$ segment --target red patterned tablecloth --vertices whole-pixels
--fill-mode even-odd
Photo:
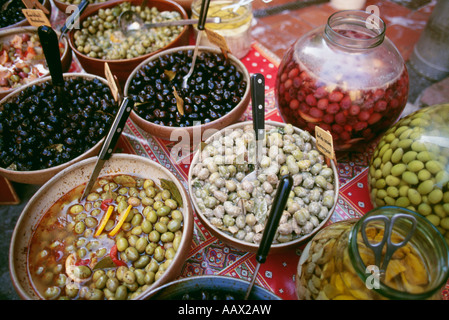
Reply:
[[[214,274],[225,275],[250,280],[256,267],[255,254],[240,251],[223,243],[216,238],[201,224],[195,213],[195,228],[190,254],[183,268],[181,277],[208,274]],[[370,156],[366,155],[355,162],[342,163],[338,164],[341,188],[336,210],[329,223],[353,217],[359,217],[372,208],[366,183],[366,167]],[[134,153],[151,159],[158,162],[170,170],[183,184],[187,190],[187,181],[189,166],[190,155],[176,159],[170,157],[170,152],[173,142],[166,141],[153,137],[141,129],[129,119],[119,145],[123,152]],[[297,248],[281,254],[271,254],[260,268],[257,277],[257,284],[269,289],[283,299],[296,299],[295,286],[295,275],[301,248]],[[279,59],[257,43],[253,43],[251,52],[241,60],[251,73],[263,73],[266,80],[266,119],[283,122],[275,106],[274,91],[274,82],[277,70]],[[251,105],[242,117],[242,121],[251,119]]]
[[[190,249],[190,253],[181,273],[180,278],[191,276],[210,274],[215,274],[250,280],[257,264],[255,254],[241,251],[235,248],[226,245],[212,235],[201,223],[194,212],[195,223],[193,240]],[[337,164],[340,186],[336,209],[331,218],[329,223],[361,216],[373,208],[369,198],[369,192],[367,182],[367,167],[375,146],[373,143],[360,153],[349,153],[337,159]],[[115,152],[131,153],[150,158],[169,169],[179,180],[188,191],[187,182],[191,153],[183,158],[174,158],[170,156],[170,151],[175,143],[155,138],[140,128],[129,118]],[[295,289],[295,278],[297,266],[302,246],[280,254],[270,254],[265,263],[261,265],[256,280],[257,284],[270,290],[283,299],[288,300],[297,299]],[[250,73],[261,73],[265,76],[266,84],[265,100],[267,120],[283,122],[275,106],[274,85],[280,59],[259,43],[254,42],[249,53],[241,60]],[[69,72],[84,72],[75,56]],[[247,110],[240,121],[251,120],[251,104]],[[448,300],[449,296],[447,286],[443,293],[443,299]],[[53,22],[59,17],[52,17]]]

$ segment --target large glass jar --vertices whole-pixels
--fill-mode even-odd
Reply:
[[[388,205],[394,205],[408,208],[424,216],[436,226],[449,244],[449,104],[442,104],[426,107],[416,111],[401,119],[384,134],[375,148],[370,164],[368,174],[368,182],[372,204],[376,207]]]
[[[296,278],[297,295],[299,299],[321,299],[344,300],[355,299],[362,300],[395,299],[407,300],[412,299],[441,299],[441,292],[449,277],[449,254],[447,245],[441,234],[426,218],[408,209],[392,206],[386,206],[374,209],[359,219],[351,219],[334,223],[323,229],[315,235],[305,248],[299,260]],[[400,243],[412,229],[411,216],[416,220],[416,228],[411,238],[406,244],[395,251],[383,274],[375,264],[374,253],[366,244],[361,234],[361,229],[365,230],[368,241],[372,244],[378,244],[384,236],[385,222],[376,220],[367,222],[367,219],[379,218],[390,219],[399,214],[403,215],[394,222],[391,237],[394,243]],[[385,251],[381,251],[383,259]]]
[[[207,23],[205,27],[223,36],[229,49],[233,55],[240,59],[244,57],[248,53],[251,48],[252,39],[251,34],[251,27],[253,15],[251,2],[242,2],[238,0],[211,0],[208,9],[207,17],[220,17],[221,21],[219,24]],[[192,15],[192,19],[198,19],[202,2],[202,0],[193,0],[191,9]],[[209,46],[213,46],[206,36],[201,36],[200,45]],[[197,32],[196,25],[194,25],[195,35]]]
[[[409,79],[404,60],[394,45],[385,35],[386,28],[382,19],[362,11],[338,11],[330,16],[326,25],[310,31],[294,43],[284,56],[278,70],[275,89],[276,104],[284,121],[315,134],[315,125],[332,133],[335,151],[359,150],[384,132],[395,122],[402,112],[407,102]]]

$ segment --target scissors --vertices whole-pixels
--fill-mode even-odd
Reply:
[[[361,231],[362,235],[365,245],[371,249],[374,253],[375,257],[375,265],[380,268],[381,273],[385,273],[385,271],[392,256],[397,249],[403,246],[410,240],[414,233],[416,229],[417,223],[416,218],[410,215],[401,213],[396,213],[391,218],[386,216],[375,216],[367,217],[363,222],[361,227]],[[366,232],[366,227],[368,223],[374,221],[383,221],[385,225],[384,234],[382,239],[380,242],[374,243],[370,242],[367,237]],[[400,219],[406,219],[410,220],[411,224],[411,229],[402,241],[398,243],[393,243],[391,239],[392,234],[395,223]],[[387,245],[386,252],[383,258],[382,266],[381,264],[382,256],[382,252],[385,242]]]

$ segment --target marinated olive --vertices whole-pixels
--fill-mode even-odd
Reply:
[[[125,175],[103,177],[99,180],[98,189],[83,200],[79,201],[79,187],[66,195],[53,205],[40,223],[32,240],[30,256],[32,274],[31,279],[43,288],[42,295],[45,299],[131,299],[135,298],[163,275],[178,251],[182,235],[183,219],[181,208],[175,207],[171,192],[145,180]],[[144,187],[149,188],[150,183],[156,191],[151,199],[160,198],[161,207],[165,211],[159,217],[150,205],[146,206],[140,198],[147,197]],[[118,225],[121,229],[117,234],[111,235],[110,230]],[[111,216],[106,216],[106,211],[112,206]],[[118,193],[122,196],[110,198],[111,193]],[[108,229],[108,223],[103,219],[107,219],[113,225]],[[163,199],[173,207],[168,207],[161,200]],[[75,288],[72,282],[76,282],[79,287]],[[62,224],[55,224],[55,218]],[[60,242],[63,237],[65,243]]]

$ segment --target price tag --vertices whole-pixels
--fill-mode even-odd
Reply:
[[[328,131],[323,130],[320,126],[315,126],[315,136],[317,149],[325,155],[327,159],[334,160],[335,160],[335,156],[333,144],[333,139],[331,133]]]
[[[219,47],[227,59],[227,55],[228,51],[229,53],[231,52],[227,45],[225,38],[221,35],[213,31],[206,28],[205,27],[206,34],[208,38],[209,41],[213,44]]]
[[[22,11],[25,17],[31,26],[36,27],[41,27],[39,26],[44,25],[46,26],[51,27],[51,24],[47,17],[42,10],[38,9],[22,9]]]
[[[37,0],[22,0],[22,1],[27,9],[38,9],[42,10],[47,16],[50,13],[48,9],[44,6]]]
[[[118,102],[119,97],[118,90],[115,79],[110,70],[108,63],[105,63],[105,75],[108,82],[109,87],[112,93],[114,100]]]

